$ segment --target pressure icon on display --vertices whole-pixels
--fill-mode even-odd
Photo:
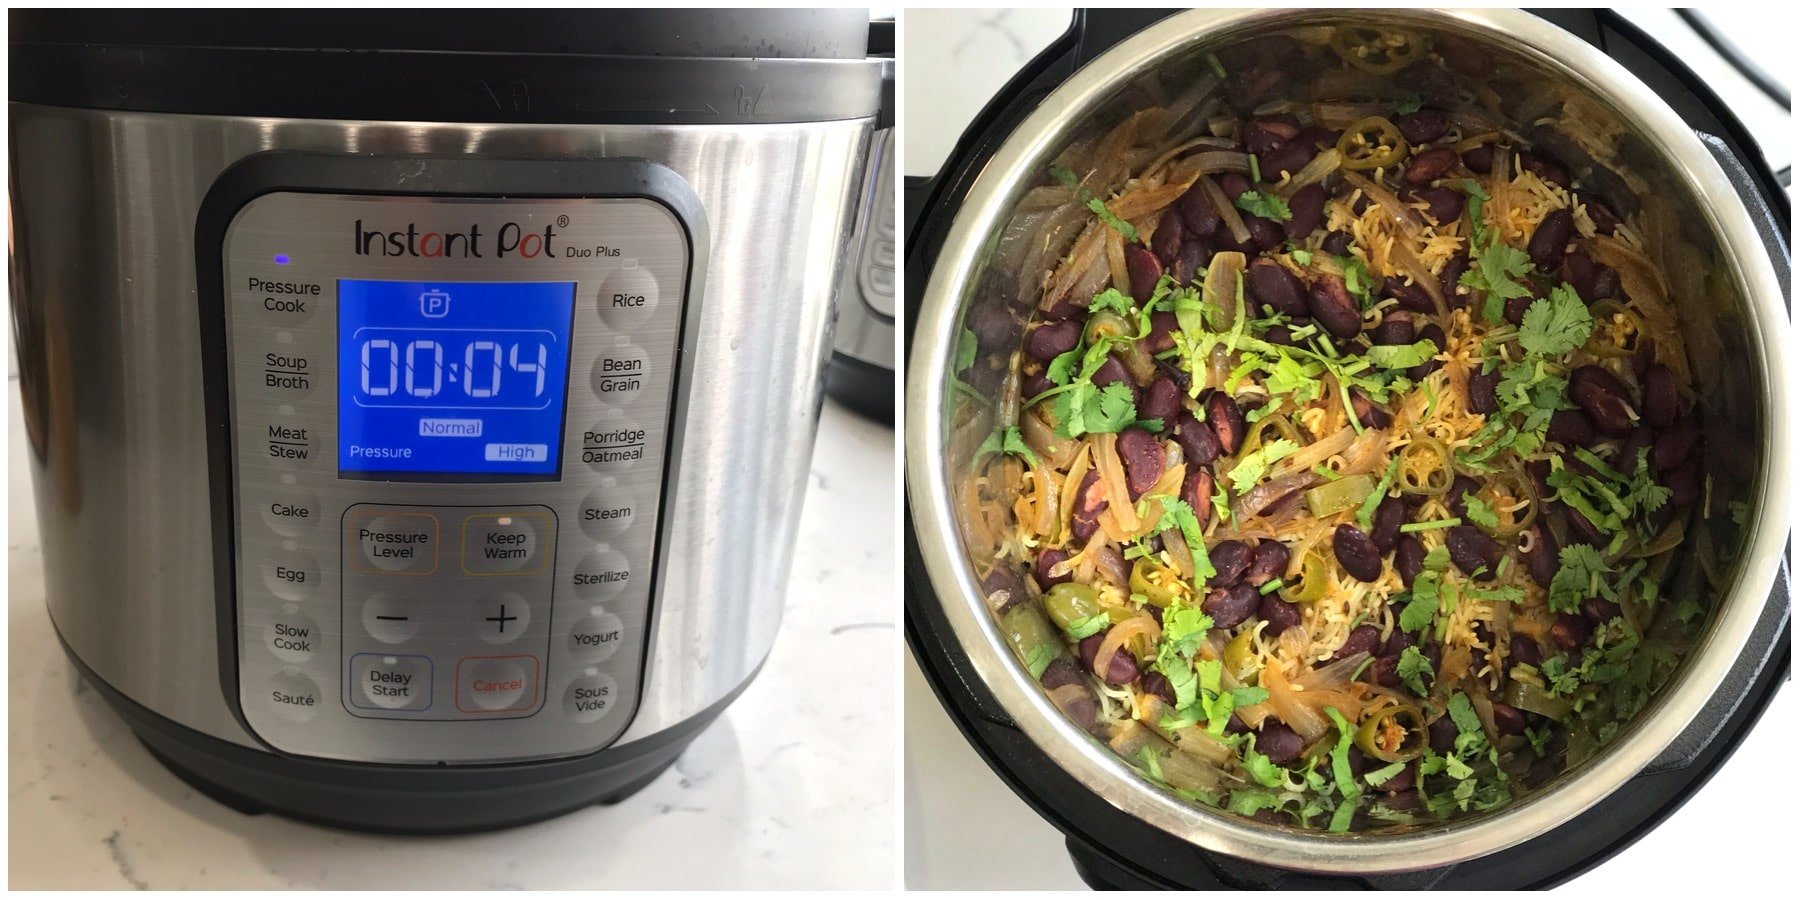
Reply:
[[[426,318],[443,318],[449,314],[451,297],[448,293],[435,289],[422,292],[419,297],[421,315]]]

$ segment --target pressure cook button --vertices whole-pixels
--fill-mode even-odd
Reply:
[[[538,513],[473,514],[463,521],[462,569],[469,574],[525,573],[541,569],[542,558],[537,552],[539,545],[539,524],[547,524]]]
[[[273,531],[283,536],[296,537],[305,533],[315,526],[320,516],[319,503],[316,497],[309,494],[300,493],[280,496],[262,503],[262,515],[265,522]]]
[[[307,599],[316,592],[321,576],[317,560],[306,553],[291,549],[291,542],[284,542],[284,551],[275,553],[263,561],[262,568],[264,583],[272,593],[285,600],[298,601]]]
[[[278,658],[288,662],[301,663],[310,659],[316,652],[319,638],[317,625],[311,618],[302,613],[293,604],[288,604],[274,616],[265,629],[265,646]]]
[[[627,328],[646,322],[656,307],[659,297],[658,286],[653,275],[634,260],[627,260],[624,265],[605,278],[599,288],[598,305],[601,318],[614,327]]]
[[[584,558],[575,569],[572,580],[575,595],[584,601],[599,602],[611,600],[623,593],[631,579],[630,564],[624,555],[606,546],[601,546]]]
[[[569,644],[571,654],[578,662],[590,664],[604,662],[616,654],[623,640],[623,626],[621,620],[610,612],[597,608],[573,625],[570,633]]]
[[[266,696],[277,714],[291,721],[301,722],[309,720],[317,714],[322,699],[316,682],[304,675],[288,669],[272,676],[266,689]]]
[[[459,711],[473,713],[530,709],[536,701],[538,661],[535,656],[511,656],[507,657],[471,657],[460,660],[457,667],[458,698],[457,704]]]
[[[605,674],[596,673],[576,679],[570,683],[564,698],[565,713],[573,720],[582,723],[593,723],[605,717],[618,701],[618,690],[615,681]]]
[[[388,644],[399,644],[408,641],[418,632],[420,615],[417,605],[392,592],[380,591],[368,597],[362,605],[361,618],[366,632],[380,642]]]
[[[435,571],[437,564],[438,522],[432,515],[421,513],[390,513],[362,519],[351,525],[361,560],[380,571],[393,574],[423,575]]]
[[[503,644],[515,640],[525,633],[531,623],[531,607],[523,596],[515,592],[503,591],[478,599],[473,603],[469,619],[475,634],[489,644]]]
[[[648,447],[646,430],[633,419],[615,409],[611,413],[602,417],[602,421],[583,433],[582,460],[593,468],[604,471],[623,471],[634,466],[645,458]]]
[[[618,406],[627,405],[643,394],[649,365],[645,352],[628,338],[622,335],[617,337],[615,345],[601,351],[596,359],[592,374],[592,388],[599,398]]]
[[[428,657],[403,655],[357,654],[351,659],[350,674],[355,689],[351,702],[360,707],[394,710],[423,710],[431,705],[432,664]]]
[[[608,477],[602,480],[601,487],[588,495],[582,504],[579,513],[582,529],[591,536],[598,539],[616,538],[626,533],[632,525],[638,512],[638,504],[634,491],[619,486],[616,479]]]

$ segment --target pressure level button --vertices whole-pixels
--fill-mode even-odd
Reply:
[[[367,517],[353,518],[349,526],[350,536],[355,545],[360,568],[391,574],[423,575],[433,571],[437,568],[438,547],[438,527],[436,517],[421,513],[393,513]]]
[[[630,328],[649,321],[659,299],[658,286],[654,276],[634,260],[625,260],[621,267],[602,280],[597,301],[599,313],[603,321],[616,328]]]

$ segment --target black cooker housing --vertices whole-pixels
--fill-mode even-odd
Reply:
[[[1546,834],[1504,851],[1444,868],[1375,876],[1313,875],[1208,852],[1130,816],[1078,782],[1044,755],[1007,716],[955,640],[919,553],[909,507],[906,521],[904,570],[907,642],[939,701],[982,758],[1026,803],[1064,834],[1077,872],[1094,889],[1531,889],[1557,886],[1600,864],[1661,823],[1707,782],[1756,722],[1789,674],[1791,594],[1787,563],[1778,571],[1773,596],[1739,665],[1727,679],[1716,704],[1642,774],[1589,810]],[[959,205],[987,160],[1018,124],[1075,71],[1119,42],[1172,14],[1170,10],[1078,10],[1071,29],[1023,68],[975,118],[936,177],[905,181],[907,349],[927,281]],[[1750,134],[1717,96],[1678,59],[1612,10],[1531,10],[1605,52],[1656,91],[1705,141],[1731,177],[1770,249],[1782,283],[1788,285],[1790,202]]]

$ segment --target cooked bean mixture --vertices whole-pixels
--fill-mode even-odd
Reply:
[[[1272,823],[1343,832],[1439,821],[1502,806],[1603,748],[1666,680],[1704,618],[1702,606],[1663,587],[1705,484],[1693,379],[1658,241],[1672,231],[1639,201],[1652,188],[1614,164],[1621,135],[1597,129],[1576,90],[1513,91],[1486,51],[1455,39],[1345,26],[1268,37],[1202,57],[1189,82],[1062,154],[1027,195],[1001,244],[1020,239],[1034,308],[1016,353],[1017,318],[977,305],[965,331],[960,384],[975,384],[986,365],[1000,424],[983,442],[957,497],[989,599],[1018,658],[1062,710],[1141,773],[1192,801]]]

